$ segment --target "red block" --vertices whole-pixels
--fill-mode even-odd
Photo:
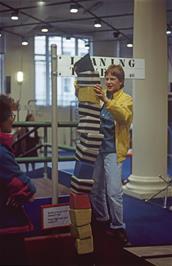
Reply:
[[[70,196],[70,200],[69,204],[71,209],[90,209],[91,207],[90,200],[88,194],[85,193],[81,194],[71,193]]]

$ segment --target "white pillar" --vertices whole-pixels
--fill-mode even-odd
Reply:
[[[163,181],[159,178],[159,175],[166,177],[167,173],[167,96],[168,92],[167,59],[166,15],[166,1],[162,0],[135,0],[134,5],[134,43],[133,58],[145,58],[145,80],[138,80],[134,82],[133,98],[134,102],[133,135],[133,151],[132,174],[129,178],[129,182],[124,188],[124,193],[144,199],[162,189],[165,185]]]

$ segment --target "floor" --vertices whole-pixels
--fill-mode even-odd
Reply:
[[[163,266],[172,266],[172,245],[160,246],[148,246],[126,247],[121,253],[121,250],[116,243],[112,240],[108,240],[104,237],[102,237],[102,233],[98,232],[99,228],[96,226],[94,229],[95,242],[96,248],[96,252],[93,260],[93,255],[84,256],[80,256],[77,260],[76,266],[88,265],[97,266],[101,265],[106,266],[114,265],[127,266],[144,266],[148,265]],[[45,178],[40,178],[32,179],[37,188],[36,198],[49,197],[52,195],[52,182],[50,179],[43,177]],[[67,165],[66,162],[60,162],[58,165],[58,169],[61,170],[73,169],[75,162],[69,162]],[[70,189],[60,184],[58,185],[59,195],[70,195]],[[37,164],[35,168],[43,167],[43,164]],[[21,165],[22,170],[25,171],[25,165]],[[49,162],[48,166],[52,165]],[[112,247],[115,247],[113,252]]]
[[[172,245],[168,245],[164,246],[154,246],[136,247],[129,247],[124,249],[140,258],[142,258],[148,262],[149,262],[154,265],[159,266],[171,266],[172,264]]]

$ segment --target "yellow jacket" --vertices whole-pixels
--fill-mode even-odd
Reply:
[[[117,156],[117,160],[118,162],[122,162],[126,157],[129,148],[130,138],[130,128],[132,120],[133,114],[133,106],[132,97],[123,91],[123,89],[120,89],[120,90],[114,93],[112,98],[113,99],[108,101],[105,105],[108,111],[113,115],[115,122],[115,139]]]

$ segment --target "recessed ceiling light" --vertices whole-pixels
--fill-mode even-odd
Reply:
[[[12,12],[11,16],[11,20],[18,20],[19,19],[18,12],[16,11],[14,12]]]
[[[133,44],[131,43],[127,43],[127,47],[129,48],[133,47]]]
[[[36,3],[40,6],[41,6],[45,5],[45,1],[39,1]]]
[[[41,32],[45,32],[44,33],[48,32],[48,27],[47,26],[43,26],[41,29]]]
[[[98,28],[102,27],[101,22],[100,20],[95,20],[94,27]]]
[[[71,4],[70,7],[70,12],[73,13],[77,13],[79,9],[79,6],[76,4]]]
[[[23,41],[22,39],[22,46],[26,46],[30,43],[28,41],[24,39]]]

